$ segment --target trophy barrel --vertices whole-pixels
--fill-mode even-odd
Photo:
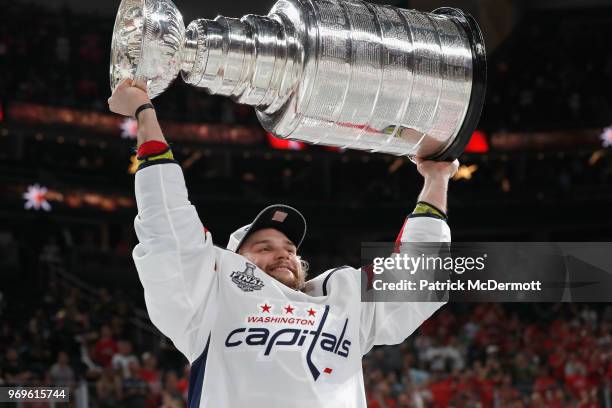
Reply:
[[[298,40],[303,46],[303,61],[296,88],[286,104],[275,112],[258,109],[258,117],[265,128],[278,136],[313,143],[440,160],[450,160],[459,156],[468,142],[477,124],[483,104],[486,79],[486,57],[482,35],[474,19],[456,9],[442,8],[433,13],[424,13],[387,6],[374,5],[357,0],[279,0],[269,14],[294,26]]]
[[[469,142],[479,122],[485,98],[487,77],[486,50],[483,35],[477,23],[473,17],[455,8],[440,8],[433,11],[435,14],[451,16],[464,30],[468,37],[472,55],[472,65],[471,92],[466,113],[458,133],[454,138],[449,138],[448,143],[441,149],[437,155],[430,157],[435,160],[445,161],[454,159],[459,157]]]
[[[121,79],[129,77],[147,81],[151,98],[163,92],[180,72],[187,83],[255,107],[262,125],[277,136],[311,143],[449,161],[460,155],[476,127],[483,106],[486,80],[486,57],[483,37],[474,19],[456,9],[444,8],[428,13],[370,4],[360,0],[279,0],[267,16],[248,15],[238,19],[219,16],[213,20],[197,19],[185,29],[181,15],[170,0],[122,0],[113,33],[111,68],[111,87],[115,87]]]

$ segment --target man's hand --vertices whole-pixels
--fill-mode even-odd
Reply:
[[[133,116],[138,108],[143,104],[150,103],[145,84],[128,79],[124,79],[117,87],[108,101],[110,110],[115,113],[126,116]],[[146,109],[139,114],[138,121],[137,146],[149,141],[160,141],[167,144],[161,129],[154,109]]]
[[[457,171],[459,167],[459,161],[455,160],[452,162],[439,162],[430,160],[426,160],[419,158],[415,158],[414,161],[417,167],[418,172],[426,179],[434,179],[449,180]]]
[[[117,87],[111,96],[108,100],[109,108],[112,112],[126,116],[133,116],[137,108],[146,103],[150,103],[150,99],[147,94],[146,85],[138,83],[131,79],[124,79]]]

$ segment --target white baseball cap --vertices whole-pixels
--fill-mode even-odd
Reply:
[[[259,230],[267,228],[273,228],[285,234],[289,238],[298,249],[301,244],[305,236],[307,228],[305,218],[299,211],[292,207],[281,204],[277,204],[266,207],[255,218],[252,223],[244,226],[235,231],[231,234],[227,245],[227,249],[237,253],[241,246],[251,234]]]

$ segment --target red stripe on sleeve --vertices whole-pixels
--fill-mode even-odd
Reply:
[[[400,249],[400,245],[402,241],[401,241],[403,233],[409,220],[407,217],[396,239],[394,249],[394,253],[399,253]]]
[[[364,267],[363,266],[363,270],[366,274],[367,278],[367,284],[366,289],[370,291],[373,287],[373,275],[374,277],[373,270],[373,265],[371,264]]]
[[[138,149],[137,155],[140,159],[148,156],[155,155],[165,152],[169,147],[166,143],[159,141],[149,141],[142,144],[140,146]]]
[[[401,243],[401,239],[405,228],[407,224],[409,219],[407,217],[396,239],[395,243],[397,244]]]

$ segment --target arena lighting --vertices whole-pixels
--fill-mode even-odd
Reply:
[[[182,166],[184,170],[188,169],[194,165],[203,155],[204,154],[200,151],[194,151],[188,158],[183,161]]]
[[[52,203],[61,203],[69,208],[94,207],[106,211],[114,211],[121,208],[135,208],[135,200],[131,197],[114,194],[108,194],[78,190],[58,190],[50,189],[37,183],[27,186],[19,185],[10,190],[19,191],[26,191],[22,193],[17,193],[25,200],[24,209],[37,211],[42,210],[48,212],[52,210]]]
[[[280,150],[302,150],[305,148],[305,144],[302,142],[288,140],[275,137],[273,134],[268,132],[266,135],[269,143],[272,148]]]
[[[137,121],[133,118],[126,116],[120,124],[121,133],[121,137],[125,139],[136,139],[137,135]]]
[[[333,146],[322,146],[324,150],[332,152],[338,152],[342,153],[342,152],[346,151],[346,148],[344,148]]]
[[[588,161],[588,162],[590,166],[594,166],[597,162],[604,157],[605,153],[606,152],[602,149],[601,149],[594,152],[593,152]]]
[[[501,187],[503,192],[507,193],[511,191],[511,185],[510,181],[508,177],[504,177],[501,182]]]
[[[612,147],[612,126],[611,126],[604,129],[601,135],[602,146],[605,148]]]
[[[489,146],[486,135],[483,131],[476,130],[472,135],[470,140],[464,151],[467,153],[487,153],[489,150]]]
[[[478,165],[474,164],[472,165],[461,165],[453,178],[453,180],[462,180],[460,179],[468,180],[472,179],[473,174],[477,171],[478,167]]]
[[[130,164],[128,167],[128,174],[132,175],[135,174],[138,168],[138,163],[137,154],[136,156],[135,154],[130,157]]]
[[[11,122],[32,125],[55,126],[64,126],[87,131],[97,134],[105,134],[110,136],[117,137],[125,131],[127,135],[133,134],[133,125],[130,121],[115,114],[97,112],[33,104],[15,102],[6,107],[6,116]],[[162,126],[167,133],[173,135],[173,140],[180,141],[211,143],[222,143],[244,145],[255,145],[263,142],[264,133],[259,127],[233,126],[221,124],[209,124],[162,121]],[[120,136],[129,139],[131,136]]]
[[[51,211],[51,206],[47,200],[46,196],[48,191],[49,190],[45,187],[38,184],[28,186],[27,192],[22,195],[25,200],[24,208],[28,210],[32,209],[37,211],[41,209],[48,212]]]
[[[405,162],[405,159],[403,158],[397,158],[389,165],[388,169],[388,173],[391,174],[395,173],[401,167],[402,167]]]

